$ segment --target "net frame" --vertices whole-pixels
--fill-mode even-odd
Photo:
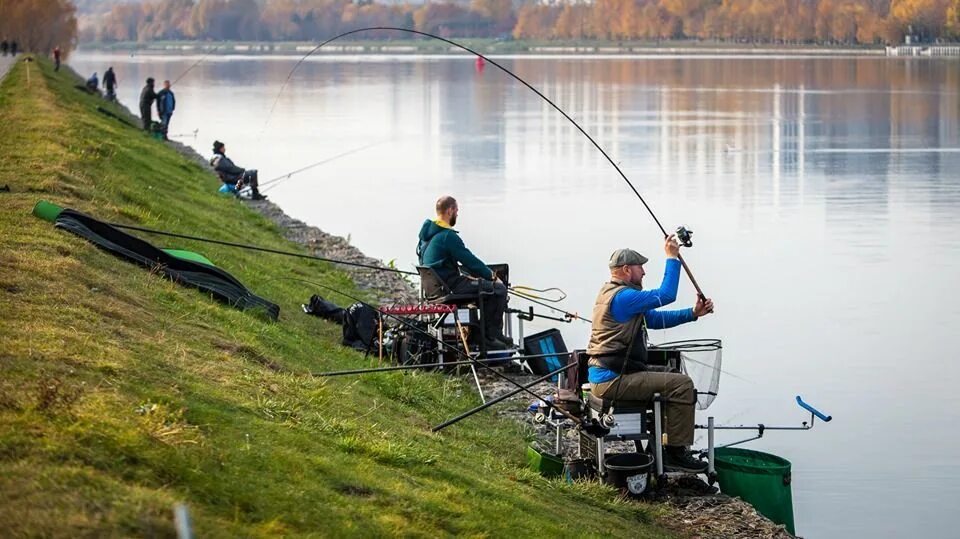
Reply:
[[[673,351],[680,352],[681,359],[680,364],[681,373],[691,377],[696,383],[700,376],[694,377],[688,368],[688,364],[695,364],[711,370],[707,389],[697,388],[697,397],[696,408],[701,411],[708,408],[716,398],[719,392],[719,385],[722,362],[722,341],[718,339],[687,339],[649,345],[648,350]],[[707,360],[695,359],[689,354],[705,354],[714,351],[712,364]]]

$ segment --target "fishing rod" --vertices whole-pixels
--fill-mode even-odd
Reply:
[[[133,230],[145,233],[220,245],[280,255],[314,260],[386,272],[391,272],[409,275],[418,275],[418,273],[394,268],[390,268],[355,262],[334,259],[312,255],[274,249],[252,245],[181,234],[131,225],[127,225],[116,223],[106,223],[117,228]]]
[[[312,373],[312,376],[319,377],[330,377],[346,375],[386,372],[402,370],[410,370],[426,368],[456,366],[473,364],[473,361],[452,361],[450,362],[445,362],[418,364],[400,365],[374,368]],[[496,364],[503,363],[507,361],[513,361],[533,359],[548,357],[565,356],[569,356],[573,354],[572,352],[557,352],[559,353],[514,356],[502,358],[482,360],[476,360],[486,363]]]
[[[261,134],[265,132],[281,95],[295,72],[305,60],[326,45],[334,41],[356,33],[381,30],[403,32],[435,39],[458,48],[476,56],[493,65],[522,84],[541,98],[577,128],[605,158],[637,197],[663,234],[664,238],[671,237],[652,209],[630,180],[610,156],[573,118],[546,96],[522,78],[497,62],[478,52],[464,45],[438,35],[413,29],[387,26],[376,26],[356,29],[341,33],[324,41],[305,54],[294,66],[282,84],[280,89],[269,112]],[[678,258],[687,275],[697,292],[699,298],[706,300],[706,297],[693,275],[692,271],[682,256],[678,254]],[[681,226],[677,231],[678,236],[688,231]],[[687,235],[687,242],[681,242],[688,246],[692,245]]]
[[[289,277],[278,277],[267,281],[280,280],[287,280],[300,282],[316,286],[345,297],[372,309],[376,310],[381,314],[394,319],[404,326],[426,336],[442,347],[447,349],[470,361],[472,365],[482,367],[494,375],[534,397],[545,402],[547,406],[566,418],[571,420],[585,431],[595,436],[604,436],[610,431],[595,420],[579,418],[547,401],[541,396],[509,377],[501,373],[489,365],[471,356],[467,350],[462,350],[434,336],[399,316],[380,311],[375,307],[364,301],[335,288],[305,279]],[[571,364],[564,367],[569,368]]]
[[[550,378],[557,375],[570,367],[572,365],[565,365],[538,378],[531,382],[510,391],[478,406],[431,428],[431,432],[437,432],[445,428],[477,413],[491,406],[509,398]],[[541,402],[548,403],[545,399],[540,399]]]
[[[259,184],[260,191],[264,192],[275,187],[292,176],[335,160],[387,142],[387,140],[377,142],[352,149],[314,163],[293,171],[260,183]]]
[[[215,48],[208,52],[195,62],[191,65],[179,76],[171,83],[171,86],[175,85],[178,82],[189,73],[192,69],[198,65],[205,59],[215,52],[220,48],[224,46],[222,42],[221,44],[216,46]]]
[[[219,245],[231,247],[319,261],[383,272],[414,276],[419,276],[418,272],[343,260],[269,248],[253,245],[182,234],[132,225],[116,223],[106,223],[117,228],[139,231],[144,233]],[[508,289],[508,293],[560,313],[568,319],[578,319],[590,323],[591,321],[574,313],[570,313],[558,308],[530,298],[521,293]]]
[[[524,300],[552,310],[560,313],[568,320],[576,319],[588,323],[592,323],[592,320],[583,317],[576,313],[568,312],[538,300],[532,298],[522,293],[509,289],[508,288],[508,293]]]

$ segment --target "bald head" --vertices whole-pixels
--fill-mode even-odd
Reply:
[[[458,212],[458,206],[457,202],[453,197],[445,195],[439,198],[436,203],[436,212],[439,219],[451,226],[455,226],[456,224]]]

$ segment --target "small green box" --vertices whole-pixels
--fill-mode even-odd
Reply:
[[[527,447],[526,454],[528,467],[546,477],[559,477],[563,472],[564,461],[559,456],[544,452],[532,445]]]

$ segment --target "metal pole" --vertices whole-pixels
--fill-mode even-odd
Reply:
[[[187,506],[183,503],[179,503],[174,506],[174,520],[175,528],[178,539],[192,539],[192,527]]]
[[[459,415],[436,426],[431,429],[432,432],[437,432],[449,426],[477,413],[514,395],[527,390],[570,367],[566,365],[560,368],[540,377],[526,385],[519,385],[519,387],[505,394],[495,398],[481,405]]]
[[[663,442],[660,394],[656,393],[653,398],[654,402],[655,427],[654,438],[654,445],[656,470],[658,479],[663,476],[664,472],[663,461]]]
[[[715,452],[714,431],[714,417],[710,416],[708,419],[708,477],[715,473],[715,463],[714,456]]]

